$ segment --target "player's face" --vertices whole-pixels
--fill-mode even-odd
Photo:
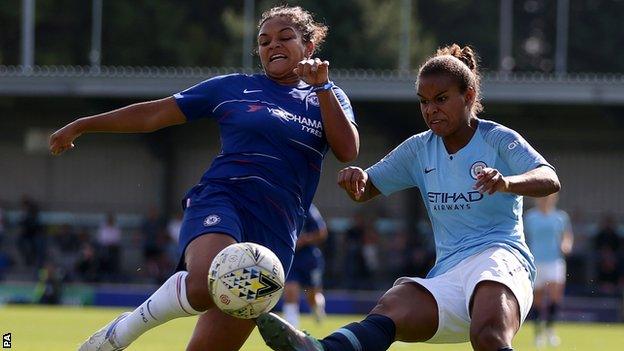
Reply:
[[[457,82],[447,75],[429,75],[425,76],[421,76],[418,81],[417,93],[420,100],[421,111],[426,124],[435,134],[444,137],[448,136],[467,126],[470,117],[471,101],[471,89],[464,93],[460,92]]]
[[[281,17],[274,17],[264,22],[260,29],[258,36],[258,50],[260,59],[263,67],[267,75],[278,82],[296,82],[299,80],[293,70],[300,61],[309,56],[311,52],[311,43],[304,43],[299,32],[287,18]]]

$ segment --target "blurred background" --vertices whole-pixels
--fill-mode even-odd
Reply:
[[[0,0],[0,302],[37,302],[76,305],[136,305],[170,274],[177,259],[176,242],[181,216],[180,201],[221,149],[215,121],[205,120],[144,135],[87,135],[76,141],[77,148],[57,158],[48,155],[47,140],[51,131],[79,117],[108,111],[131,103],[168,96],[212,76],[233,72],[260,72],[259,60],[254,54],[257,21],[263,11],[284,1],[64,0]],[[448,0],[428,1],[392,0],[288,1],[305,8],[330,27],[329,35],[318,56],[331,62],[330,77],[349,94],[358,120],[362,146],[356,165],[367,167],[409,136],[425,130],[414,88],[417,66],[439,46],[451,44],[472,45],[482,57],[484,113],[480,116],[516,129],[556,167],[563,186],[559,206],[571,216],[576,245],[568,259],[568,281],[563,318],[581,320],[621,321],[624,280],[624,43],[624,0]],[[343,166],[328,154],[315,202],[329,224],[329,239],[323,247],[326,258],[325,285],[329,312],[363,313],[399,275],[424,276],[435,260],[431,231],[418,190],[412,189],[362,205],[354,204],[335,186],[337,171]]]

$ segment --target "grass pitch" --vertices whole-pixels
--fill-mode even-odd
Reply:
[[[118,315],[123,310],[115,309],[59,307],[27,306],[0,306],[0,334],[12,333],[12,350],[25,351],[58,351],[76,350],[79,344],[89,335]],[[591,324],[567,323],[558,325],[557,330],[562,340],[562,345],[555,350],[559,351],[578,350],[614,350],[621,349],[624,342],[624,324]],[[127,350],[159,351],[184,350],[194,326],[195,318],[182,318],[158,327],[146,333]],[[305,315],[301,326],[316,336],[324,336],[336,329],[353,321],[359,320],[362,316],[331,316],[320,326]],[[454,351],[471,350],[470,344],[439,345],[395,343],[390,350],[395,351]],[[516,350],[535,350],[532,341],[533,333],[531,323],[524,326],[513,343]],[[241,350],[250,351],[270,350],[264,344],[256,330]]]

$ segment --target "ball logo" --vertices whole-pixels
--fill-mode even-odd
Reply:
[[[221,219],[218,215],[214,215],[214,214],[212,215],[208,215],[210,216],[206,217],[203,223],[203,225],[207,227],[216,225],[217,224],[221,221]]]
[[[483,169],[487,167],[487,165],[485,162],[481,161],[474,162],[470,169],[470,174],[472,178],[476,180],[478,175],[483,171]]]
[[[222,304],[227,305],[229,305],[231,301],[229,297],[227,295],[223,294],[221,294],[219,298]]]

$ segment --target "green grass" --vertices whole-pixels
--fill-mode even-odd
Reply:
[[[123,310],[116,309],[56,307],[28,306],[0,306],[0,333],[12,332],[13,350],[24,351],[38,351],[75,350],[82,340],[108,322]],[[591,324],[567,323],[558,325],[558,332],[562,339],[562,344],[556,351],[581,350],[621,350],[624,343],[624,325],[612,324]],[[127,350],[141,350],[160,351],[183,350],[194,326],[195,318],[184,318],[173,321],[148,332]],[[361,316],[331,316],[323,325],[317,326],[311,319],[304,317],[302,322],[304,328],[316,336],[323,336],[343,325],[358,319]],[[395,343],[391,349],[395,351],[404,350],[432,351],[471,350],[470,344],[440,345]],[[532,343],[532,327],[527,323],[515,339],[514,346],[516,350],[534,350]],[[255,330],[242,350],[251,351],[268,350]]]

